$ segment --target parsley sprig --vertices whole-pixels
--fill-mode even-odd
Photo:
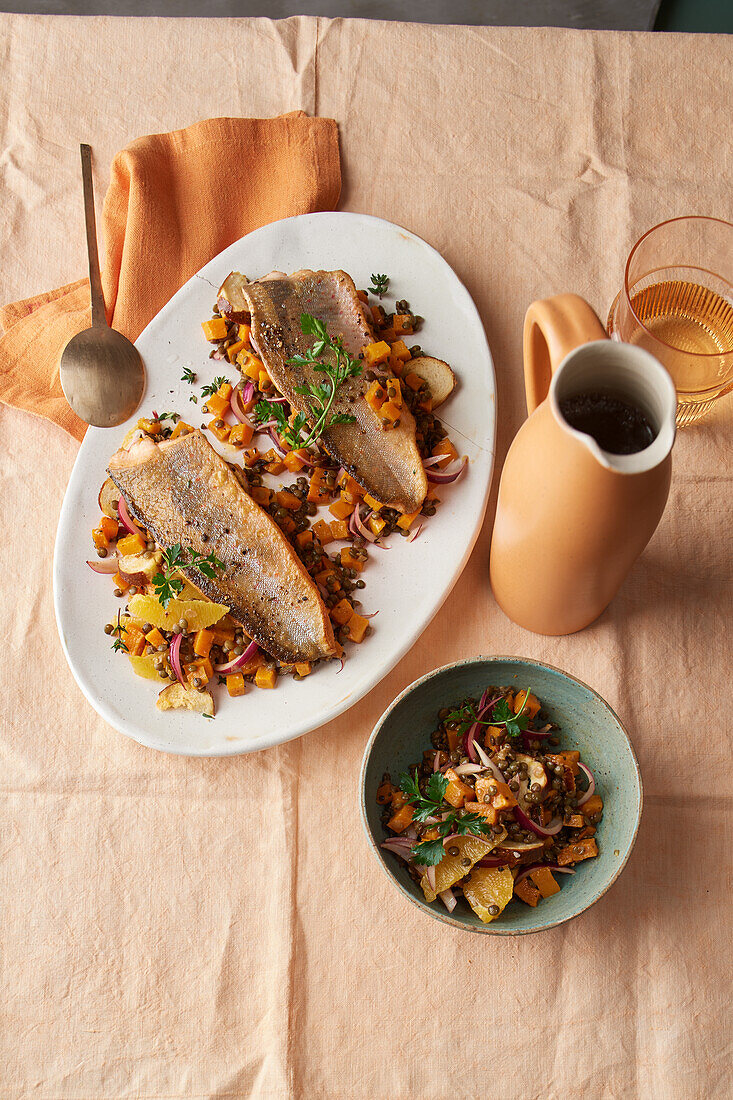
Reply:
[[[111,631],[111,635],[115,637],[111,647],[113,651],[129,653],[128,647],[122,637],[122,635],[127,633],[127,628],[121,624],[121,613],[118,609],[117,624]]]
[[[451,810],[444,819],[433,826],[438,830],[439,838],[434,840],[421,842],[412,849],[412,857],[414,862],[421,865],[435,865],[441,862],[445,854],[444,839],[451,834],[484,836],[491,833],[491,828],[486,819],[475,813]],[[417,768],[413,777],[404,772],[400,777],[400,789],[407,797],[407,802],[415,806],[413,820],[423,824],[428,818],[441,816],[443,812],[443,800],[449,781],[447,777],[439,772],[433,773],[428,780],[423,794],[419,789]]]
[[[301,332],[317,338],[305,354],[297,354],[288,360],[289,365],[310,367],[316,372],[324,374],[325,378],[317,383],[305,382],[296,387],[296,392],[307,398],[310,414],[299,412],[290,419],[281,404],[261,399],[255,407],[255,418],[260,424],[274,419],[283,438],[292,448],[305,448],[321,436],[325,428],[338,424],[354,423],[355,419],[351,414],[330,412],[339,389],[348,378],[360,376],[364,361],[352,358],[346,349],[341,336],[331,338],[324,323],[310,314],[304,312],[301,316]],[[312,420],[312,424],[304,440],[303,436]],[[331,360],[323,359],[326,354],[331,355]]]
[[[519,736],[522,731],[526,730],[530,720],[529,716],[525,713],[530,694],[530,688],[525,690],[522,706],[516,714],[511,710],[507,703],[506,698],[502,698],[493,709],[491,716],[491,725],[503,726],[508,736],[513,737]]]
[[[224,570],[226,566],[212,553],[203,557],[190,548],[186,549],[178,543],[163,552],[164,569],[153,577],[153,586],[159,602],[165,610],[171,601],[183,590],[183,582],[177,574],[183,567],[194,568],[209,579],[214,579],[217,569]]]
[[[390,280],[388,276],[384,274],[371,274],[371,284],[370,289],[372,293],[378,296],[380,300],[387,291],[389,286]]]

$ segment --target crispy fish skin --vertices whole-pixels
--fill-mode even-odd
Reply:
[[[300,315],[309,313],[323,321],[332,337],[342,336],[347,351],[354,357],[375,338],[369,321],[352,279],[343,271],[328,272],[302,270],[288,277],[269,277],[241,285],[241,293],[251,312],[252,340],[278,389],[296,410],[306,413],[312,422],[311,407],[307,398],[295,388],[305,382],[320,383],[324,376],[308,366],[292,365],[287,362],[293,355],[305,353],[315,342],[315,337],[303,335]],[[382,503],[406,513],[419,511],[427,491],[427,481],[415,438],[415,421],[408,407],[403,408],[398,427],[384,431],[377,415],[365,401],[364,396],[368,384],[362,376],[345,380],[338,392],[331,411],[351,414],[357,422],[329,426],[322,433],[323,444],[330,454],[343,465],[361,486]]]
[[[273,519],[249,497],[223,459],[214,450],[199,430],[158,445],[147,439],[111,456],[108,472],[127,502],[131,514],[148,530],[161,547],[168,548],[177,543],[203,556],[213,552],[227,567],[210,580],[194,569],[181,570],[212,601],[229,605],[231,615],[264,650],[283,662],[309,661],[336,656],[339,652],[329,615],[316,586]]]

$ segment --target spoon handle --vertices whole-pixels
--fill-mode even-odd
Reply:
[[[87,144],[80,144],[81,155],[84,203],[91,298],[92,327],[107,327],[107,323],[100,271],[97,238],[92,174],[91,147]]]

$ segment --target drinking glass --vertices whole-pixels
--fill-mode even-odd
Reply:
[[[733,389],[733,224],[711,217],[689,216],[668,220],[647,231],[633,247],[626,263],[624,285],[611,306],[607,326],[609,335],[616,340],[639,345],[652,353],[669,370],[678,394],[677,425],[691,424],[709,410],[717,399]]]

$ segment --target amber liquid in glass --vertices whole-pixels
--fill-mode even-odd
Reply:
[[[630,298],[633,311],[647,329],[655,338],[680,351],[700,355],[728,354],[733,352],[733,304],[712,290],[696,283],[678,280],[666,280],[648,286]]]

